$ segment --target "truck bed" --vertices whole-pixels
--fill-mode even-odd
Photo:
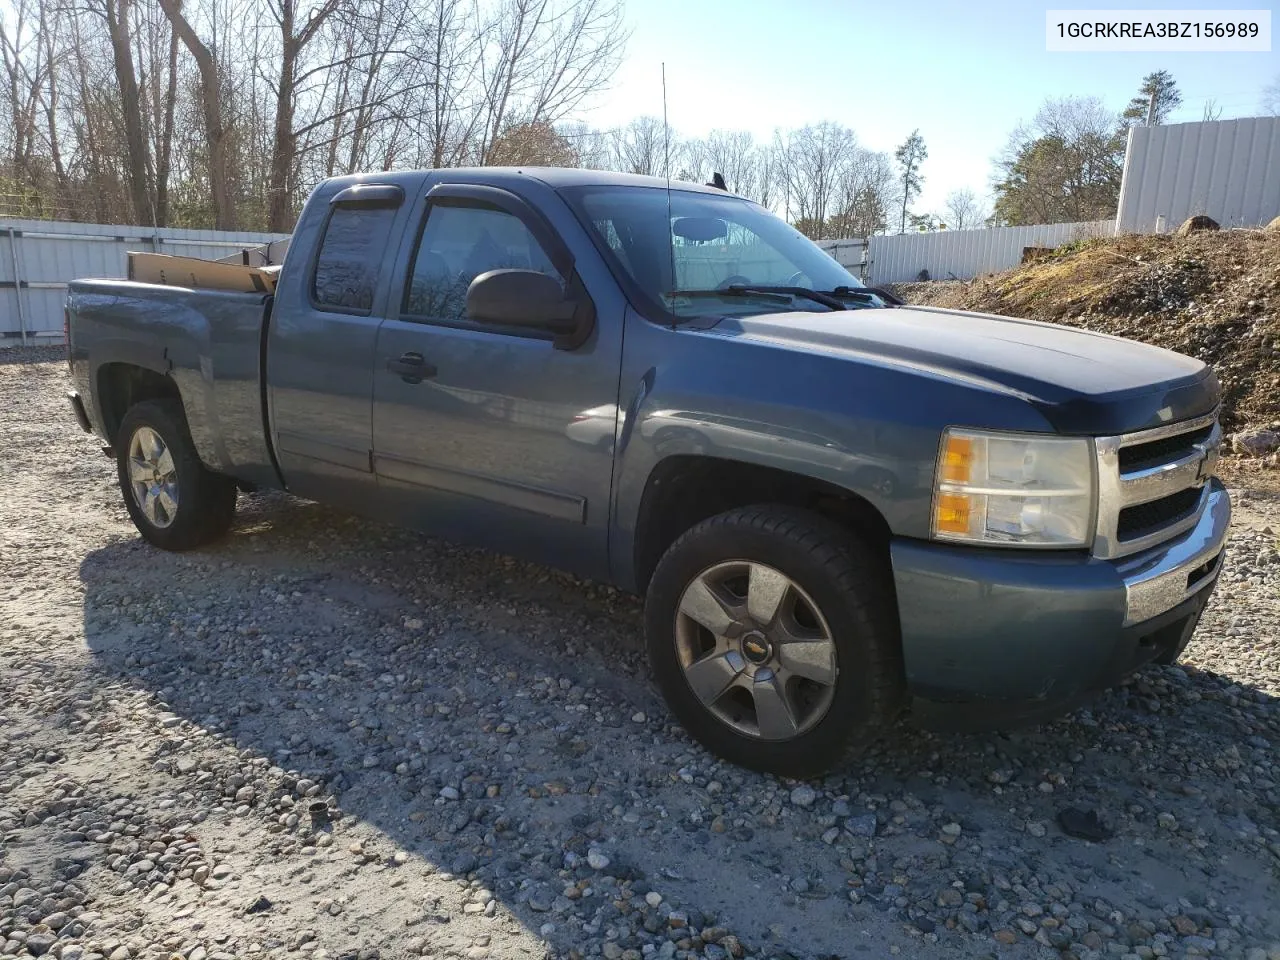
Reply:
[[[112,437],[111,391],[104,388],[113,364],[133,364],[172,378],[179,389],[198,452],[206,465],[250,485],[278,485],[279,480],[268,438],[264,385],[265,335],[273,301],[270,294],[197,289],[121,280],[81,280],[70,283],[67,301],[72,374],[82,395],[93,398],[89,415],[104,437]]]

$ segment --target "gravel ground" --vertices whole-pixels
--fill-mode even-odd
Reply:
[[[127,521],[110,463],[64,409],[65,367],[50,353],[0,354],[0,782],[0,957],[50,955],[64,960],[261,957],[605,957],[611,960],[761,957],[1239,957],[1280,960],[1280,563],[1277,500],[1235,491],[1238,522],[1223,582],[1182,667],[1152,669],[1056,724],[1003,734],[942,736],[907,730],[823,782],[791,783],[717,763],[669,721],[646,676],[637,600],[530,565],[379,526],[281,495],[242,496],[234,533],[215,548],[175,557],[143,545]],[[1114,836],[1096,844],[1065,835],[1057,815],[1070,807],[1099,811]]]

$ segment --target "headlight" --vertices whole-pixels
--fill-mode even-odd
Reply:
[[[999,433],[953,428],[944,432],[935,481],[932,533],[936,539],[1001,545],[1043,547],[1083,547],[1093,540],[1094,474],[1091,442],[1088,438]]]

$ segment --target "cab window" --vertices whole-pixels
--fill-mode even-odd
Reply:
[[[457,324],[469,324],[465,312],[466,293],[474,278],[491,270],[510,268],[532,270],[551,276],[563,285],[564,281],[537,240],[520,218],[504,210],[481,204],[437,204],[431,205],[419,239],[413,265],[404,293],[402,313],[406,318]]]
[[[331,213],[320,245],[311,287],[311,298],[317,308],[349,312],[368,312],[372,307],[380,266],[396,212],[393,206],[346,206],[338,205]]]

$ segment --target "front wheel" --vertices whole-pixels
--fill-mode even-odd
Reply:
[[[223,535],[233,522],[237,493],[233,479],[211,472],[201,463],[192,441],[181,403],[173,398],[140,402],[128,410],[122,421],[115,446],[119,481],[129,515],[145,540],[166,550],[181,551],[201,546]]]
[[[851,746],[870,737],[898,712],[903,690],[899,635],[891,588],[883,560],[863,543],[817,514],[782,506],[757,506],[730,511],[700,523],[681,536],[661,559],[650,584],[645,609],[648,652],[656,678],[672,711],[689,732],[712,751],[742,766],[793,777],[819,775],[840,760]]]

